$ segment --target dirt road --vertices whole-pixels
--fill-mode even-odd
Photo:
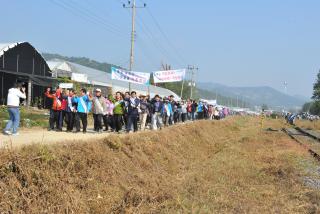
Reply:
[[[83,140],[102,139],[111,134],[106,132],[99,134],[94,133],[90,128],[87,133],[83,134],[82,132],[76,133],[58,132],[52,131],[48,131],[45,129],[37,129],[24,129],[20,130],[19,136],[11,136],[0,134],[0,149],[8,147],[10,148],[11,146],[15,148],[36,143],[48,144],[53,143],[59,143],[77,141]]]

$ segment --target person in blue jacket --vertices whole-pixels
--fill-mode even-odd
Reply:
[[[76,125],[76,132],[79,132],[80,130],[80,119],[82,123],[83,133],[85,134],[87,130],[87,116],[90,111],[91,107],[92,104],[91,103],[92,97],[89,93],[88,95],[86,89],[82,88],[80,92],[80,96],[75,97],[73,98],[73,102],[77,104],[76,113],[77,111],[76,117],[76,121],[75,127]]]
[[[199,101],[197,108],[198,119],[200,120],[204,118],[204,106],[202,102],[203,101]]]
[[[171,117],[173,114],[172,106],[168,99],[166,98],[164,101],[162,109],[162,115],[163,121],[165,126],[168,126],[169,125],[169,121]]]

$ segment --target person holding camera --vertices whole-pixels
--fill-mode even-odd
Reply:
[[[15,83],[13,87],[14,88],[9,89],[7,99],[7,105],[9,116],[9,120],[3,132],[8,135],[12,135],[14,136],[19,135],[18,130],[20,122],[20,108],[19,110],[20,102],[20,98],[22,99],[26,99],[25,87],[23,87],[21,83]]]

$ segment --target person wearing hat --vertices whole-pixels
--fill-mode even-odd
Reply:
[[[102,124],[103,115],[107,112],[106,111],[107,108],[105,99],[102,95],[102,93],[101,89],[97,88],[95,91],[95,95],[92,100],[92,109],[94,124],[94,131],[101,133],[103,129]]]

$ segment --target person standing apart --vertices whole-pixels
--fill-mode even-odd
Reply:
[[[15,136],[19,134],[18,131],[19,126],[20,122],[20,111],[19,107],[20,103],[20,98],[22,99],[26,99],[25,89],[26,88],[21,86],[23,85],[19,83],[15,83],[13,87],[14,88],[9,89],[8,94],[7,101],[7,105],[9,116],[9,120],[3,132],[8,135],[13,135]]]

